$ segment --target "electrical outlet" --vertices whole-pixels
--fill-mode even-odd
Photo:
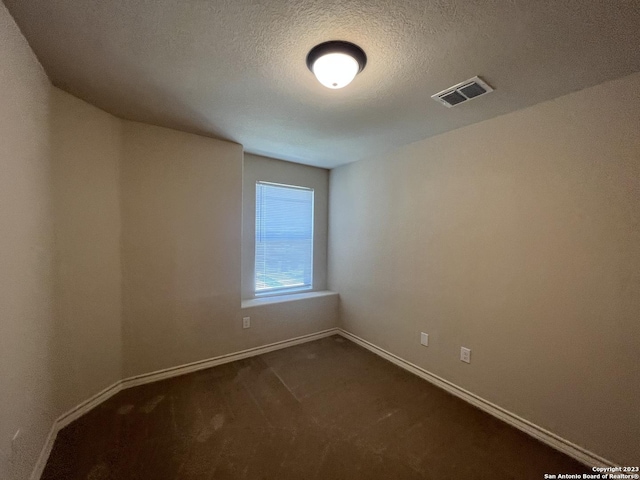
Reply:
[[[243,317],[243,329],[245,329],[250,328],[251,324],[250,317]]]
[[[428,346],[428,334],[423,332],[421,332],[420,343],[424,346]]]
[[[467,348],[463,347],[461,347],[460,355],[460,359],[461,361],[466,363],[470,363],[471,359],[471,350]]]

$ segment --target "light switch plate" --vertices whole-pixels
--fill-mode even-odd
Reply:
[[[420,343],[424,346],[428,346],[428,334],[423,332],[421,332],[421,334]]]

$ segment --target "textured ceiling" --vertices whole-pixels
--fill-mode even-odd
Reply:
[[[329,168],[398,146],[489,118],[640,70],[640,0],[631,0],[263,0],[4,0],[54,83],[61,88],[120,117],[223,138],[243,144],[245,151]],[[367,68],[347,87],[339,91],[323,88],[304,65],[307,52],[316,44],[336,38],[359,44],[368,54]],[[480,75],[497,90],[486,96],[449,110],[430,99],[432,94],[475,75]],[[638,92],[614,92],[635,96]]]

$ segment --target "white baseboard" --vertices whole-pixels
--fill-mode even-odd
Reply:
[[[588,466],[613,467],[618,465],[537,425],[515,414],[432,373],[345,330],[340,329],[339,334],[370,351],[454,395],[546,444]]]
[[[30,480],[39,480],[43,472],[59,431],[77,419],[114,395],[122,389],[121,381],[118,381],[63,414],[55,420],[53,424],[30,477]]]
[[[121,381],[123,389],[124,389],[182,375],[228,363],[296,345],[316,340],[333,335],[339,334],[339,328],[330,329],[282,341],[237,352],[187,364],[127,378]]]
[[[97,406],[122,390],[129,388],[162,380],[182,375],[270,352],[300,344],[309,342],[340,333],[338,327],[322,331],[229,354],[219,356],[204,360],[165,369],[124,379],[116,382],[63,414],[55,420],[45,442],[29,480],[39,480],[44,470],[56,438],[59,431]]]
[[[122,390],[122,382],[119,381],[104,389],[62,415],[55,421],[59,430],[60,430],[68,425]]]
[[[41,477],[54,444],[59,428],[57,428],[57,421],[55,421],[51,428],[45,441],[45,443],[42,449],[30,476],[30,480],[39,480]]]

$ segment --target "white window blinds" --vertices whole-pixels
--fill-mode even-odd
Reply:
[[[256,183],[256,238],[255,261],[255,294],[281,293],[312,288],[313,240],[313,213],[314,189],[261,182]]]

